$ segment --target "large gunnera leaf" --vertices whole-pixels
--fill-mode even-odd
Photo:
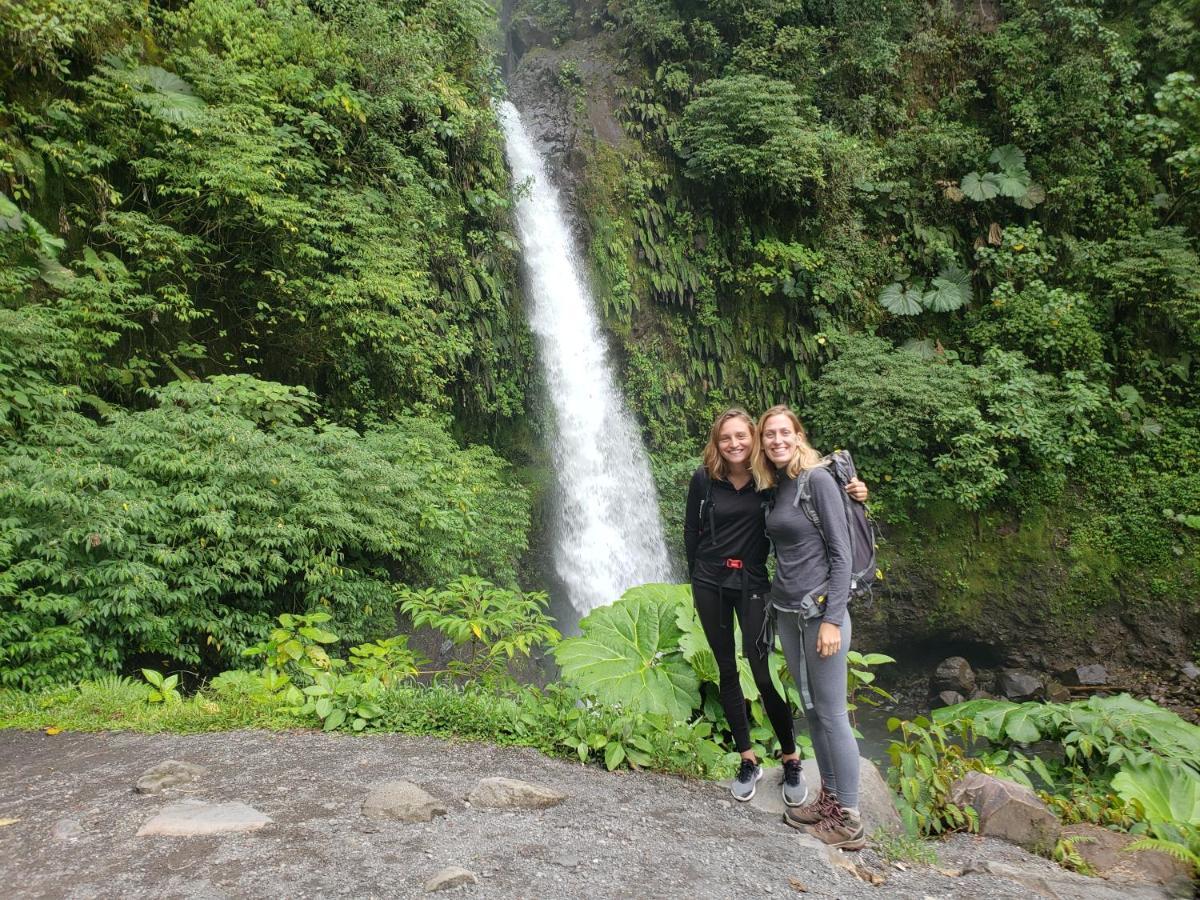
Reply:
[[[1146,819],[1152,823],[1200,826],[1200,776],[1190,767],[1178,762],[1165,762],[1157,758],[1153,758],[1143,765],[1126,765],[1112,778],[1112,788],[1126,801],[1137,800],[1145,812]]]
[[[630,589],[613,605],[594,610],[580,622],[582,635],[562,640],[553,651],[564,679],[603,702],[641,711],[667,714],[677,720],[686,720],[700,703],[698,679],[680,650],[681,631],[676,622],[678,605],[687,598],[688,586],[653,584]]]

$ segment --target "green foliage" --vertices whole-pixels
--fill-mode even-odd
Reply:
[[[909,834],[895,834],[881,828],[871,833],[869,840],[872,847],[891,863],[900,862],[935,867],[939,861],[937,849],[932,843]]]
[[[103,425],[71,416],[41,430],[37,441],[17,447],[0,464],[0,619],[2,680],[7,684],[45,683],[119,667],[142,652],[213,667],[236,658],[280,610],[325,607],[338,616],[351,640],[383,627],[396,604],[389,585],[394,573],[415,584],[448,578],[466,569],[509,582],[528,527],[527,494],[510,480],[509,467],[483,447],[460,451],[440,427],[420,419],[403,419],[363,434],[339,426],[294,424],[312,404],[303,392],[237,379],[218,383],[177,382],[154,393],[160,405],[142,412],[115,411]]]
[[[645,765],[709,773],[737,761],[729,726],[719,699],[719,672],[695,610],[689,585],[648,585],[632,588],[611,606],[596,609],[580,622],[582,635],[566,639],[554,650],[562,671],[563,689],[582,708],[617,717],[599,730],[594,715],[571,714],[571,724],[555,740],[576,750],[584,761],[592,754],[611,753],[609,768],[628,757],[634,767]],[[738,656],[739,680],[749,708],[751,747],[761,759],[773,759],[779,748],[747,660]],[[893,661],[885,655],[852,651],[847,687],[851,710],[890,696],[874,684],[876,667]],[[801,697],[778,649],[768,657],[770,675],[777,691],[799,712]],[[802,733],[796,743],[808,748],[811,738]],[[743,639],[735,621],[734,643],[740,647]]]
[[[1141,114],[1135,119],[1144,141],[1144,149],[1162,160],[1173,202],[1180,207],[1195,209],[1194,193],[1200,176],[1200,88],[1196,84],[1196,76],[1187,72],[1180,71],[1169,73],[1154,95],[1154,112]]]
[[[894,703],[895,699],[891,694],[874,683],[877,676],[873,669],[881,665],[896,663],[895,659],[885,654],[877,653],[863,653],[850,649],[847,653],[848,673],[848,694],[847,707],[853,724],[857,727],[856,714],[861,703],[877,708],[884,702]]]
[[[1013,199],[1021,207],[1032,208],[1045,200],[1045,190],[1033,181],[1026,166],[1026,155],[1014,145],[1006,145],[995,149],[987,159],[997,170],[981,174],[976,171],[969,172],[962,180],[959,189],[966,198],[979,202],[990,200],[999,196]]]
[[[887,749],[892,764],[888,771],[889,782],[898,794],[897,807],[910,835],[937,834],[960,830],[975,831],[978,827],[978,816],[971,807],[961,808],[951,802],[949,796],[952,785],[970,770],[981,766],[969,758],[961,745],[950,731],[940,724],[921,716],[910,722],[893,718],[888,721],[888,730],[900,732]]]
[[[905,767],[893,775],[901,784],[915,772],[977,768],[1035,787],[1034,778],[1044,788],[1043,797],[1066,821],[1087,821],[1149,836],[1137,845],[1139,849],[1160,849],[1193,863],[1200,831],[1200,728],[1153,704],[1122,694],[1063,704],[977,700],[936,710],[932,722],[897,723],[903,739],[892,744],[893,761]],[[926,796],[915,782],[906,791],[932,814],[913,819],[924,830],[930,830],[941,808],[935,795]],[[1044,741],[1059,744],[1062,753],[1025,754],[1024,747]],[[1068,863],[1073,859],[1071,847],[1060,847],[1055,851]],[[972,748],[973,756],[964,755],[963,745]]]
[[[155,703],[173,703],[181,701],[181,695],[178,689],[179,678],[177,674],[170,675],[165,677],[160,672],[150,669],[141,669],[143,676],[153,689],[147,695],[148,702]]]
[[[506,231],[507,181],[490,96],[494,70],[484,45],[495,23],[486,4],[427,0],[402,10],[369,0],[344,0],[314,8],[295,1],[264,6],[245,0],[198,0],[150,17],[138,4],[100,3],[87,15],[54,3],[8,5],[0,14],[0,65],[26,71],[5,85],[0,133],[0,238],[25,234],[27,246],[0,246],[6,265],[30,262],[58,297],[27,289],[11,292],[25,307],[57,298],[77,341],[99,340],[102,364],[80,376],[126,404],[132,389],[182,368],[197,376],[242,371],[312,388],[340,418],[368,421],[400,412],[457,410],[468,419],[513,416],[522,406],[524,379],[530,344],[516,311],[514,241]]]
[[[362,731],[383,713],[377,701],[384,686],[373,676],[357,674],[341,674],[331,671],[312,671],[311,676],[312,683],[300,689],[291,686],[284,695],[288,705],[283,707],[283,711],[304,719],[316,717],[321,723],[324,731],[332,731],[347,725],[355,732]]]
[[[879,302],[886,309],[896,315],[912,316],[927,310],[935,312],[951,312],[969,303],[972,297],[971,274],[956,264],[951,264],[935,277],[927,289],[923,282],[915,282],[908,286],[896,281],[884,287],[879,296]]]
[[[980,366],[967,365],[946,352],[929,360],[877,338],[838,336],[831,340],[839,355],[827,365],[816,387],[810,423],[824,445],[853,447],[860,469],[878,484],[885,502],[927,503],[933,498],[949,499],[965,509],[978,509],[995,500],[1010,479],[1038,471],[1062,479],[1077,450],[1095,437],[1090,420],[1102,409],[1099,395],[1082,381],[1070,380],[1062,385],[1031,370],[1023,356],[999,350],[987,350]]]
[[[592,611],[580,623],[581,635],[563,640],[555,649],[555,657],[562,671],[563,678],[607,704],[635,711],[666,714],[673,720],[686,720],[699,702],[699,681],[678,645],[682,634],[676,621],[676,612],[681,599],[690,595],[689,588],[683,585],[646,585],[628,590],[618,602]]]
[[[833,128],[820,124],[815,110],[808,106],[789,83],[756,75],[732,75],[701,84],[694,98],[683,111],[672,144],[686,164],[685,172],[691,177],[744,195],[768,199],[778,196],[795,201],[809,198],[832,177],[846,178],[846,163],[853,153],[853,142]]]
[[[619,114],[630,140],[619,149],[628,178],[588,170],[589,200],[622,203],[637,226],[634,264],[613,318],[625,346],[628,392],[652,446],[664,460],[694,454],[714,410],[735,401],[759,409],[786,399],[802,410],[822,446],[850,446],[877,488],[878,514],[892,525],[918,517],[937,525],[911,542],[914,556],[973,558],[980,544],[953,534],[954,506],[1004,522],[1014,514],[1059,517],[1061,578],[1052,585],[1056,610],[1096,609],[1115,599],[1186,605],[1195,594],[1195,550],[1185,518],[1196,510],[1188,467],[1196,446],[1194,371],[1200,327],[1194,238],[1200,215],[1189,150],[1196,144],[1194,62],[1200,42],[1193,2],[1083,5],[1067,0],[1016,0],[991,24],[963,4],[699,4],[677,0],[625,0],[609,11],[618,46],[635,48],[621,66],[630,81]],[[843,367],[836,333],[870,334],[918,359],[898,360],[875,376],[865,353]]]
[[[465,648],[466,659],[451,659],[446,672],[456,678],[485,681],[504,678],[508,663],[516,657],[528,657],[535,649],[556,644],[560,636],[546,612],[549,600],[545,593],[526,593],[498,588],[483,579],[463,576],[442,590],[430,589],[419,591],[403,587],[396,589],[401,609],[410,619],[414,627],[431,627],[440,632],[456,646]]]
[[[1144,819],[1151,824],[1179,824],[1200,827],[1200,773],[1195,769],[1181,763],[1169,764],[1160,759],[1152,758],[1139,765],[1125,765],[1112,779],[1113,788],[1128,802],[1137,804]]]
[[[712,738],[712,724],[706,721],[678,721],[668,714],[652,713],[594,703],[570,687],[552,686],[544,692],[528,692],[522,698],[517,731],[550,751],[568,750],[583,763],[595,758],[611,771],[624,763],[634,769],[656,768],[702,776],[711,776],[727,769],[730,756]]]
[[[396,635],[355,646],[349,648],[349,665],[354,672],[366,678],[378,680],[381,685],[386,688],[418,675],[426,662],[408,647],[408,635]]]

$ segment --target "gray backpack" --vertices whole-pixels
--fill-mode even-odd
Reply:
[[[864,504],[854,500],[845,491],[846,485],[858,475],[851,455],[848,450],[838,450],[824,457],[827,467],[839,487],[847,522],[851,545],[851,577],[849,595],[851,600],[870,597],[872,583],[877,575],[876,558],[876,531]],[[802,508],[806,516],[816,527],[824,540],[820,517],[811,499],[811,494],[807,477],[798,481],[793,503]]]

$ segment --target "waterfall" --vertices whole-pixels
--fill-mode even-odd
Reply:
[[[593,302],[582,274],[576,247],[560,207],[558,197],[513,105],[504,101],[497,109],[505,135],[506,153],[515,183],[522,187],[515,211],[526,271],[528,316],[554,414],[552,462],[556,468],[559,504],[555,525],[554,563],[572,606],[581,614],[616,600],[627,588],[639,584],[672,580],[655,490],[638,430],[616,385]]]

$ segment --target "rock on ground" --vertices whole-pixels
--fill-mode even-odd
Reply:
[[[953,706],[963,702],[965,698],[961,694],[956,691],[948,690],[943,690],[935,698],[935,705],[941,707]]]
[[[83,834],[83,827],[79,821],[72,819],[61,819],[55,822],[51,830],[51,835],[53,839],[63,841],[72,841],[79,837]]]
[[[405,780],[397,780],[383,783],[374,787],[362,805],[362,814],[371,819],[388,819],[408,823],[427,822],[438,816],[447,815],[447,807],[416,784]]]
[[[1097,874],[1109,881],[1166,885],[1180,896],[1192,897],[1190,866],[1166,854],[1155,851],[1127,851],[1127,847],[1138,839],[1130,835],[1118,833],[1090,824],[1078,824],[1063,827],[1062,836],[1071,840],[1076,851]]]
[[[932,680],[932,687],[935,694],[945,691],[952,691],[964,695],[969,695],[976,687],[976,676],[970,664],[963,656],[953,656],[942,661],[935,670]]]
[[[209,835],[232,832],[241,832],[257,830],[272,822],[270,818],[244,803],[236,802],[213,804],[197,801],[183,801],[165,807],[138,830],[137,836],[165,835],[178,836]]]
[[[950,801],[958,805],[971,805],[979,815],[979,833],[1011,842],[1033,852],[1047,852],[1053,849],[1060,835],[1061,827],[1060,822],[1031,789],[1023,785],[979,772],[970,772],[951,787]]]
[[[423,885],[426,892],[436,892],[479,882],[475,874],[468,870],[455,866],[447,866],[436,873]]]
[[[1032,699],[1039,695],[1042,689],[1041,679],[1025,670],[1009,669],[1001,672],[997,680],[997,689],[999,693],[1011,700],[1020,702]]]
[[[1102,664],[1097,663],[1078,666],[1063,673],[1061,679],[1065,685],[1086,686],[1102,686],[1108,683],[1108,674],[1106,668]]]
[[[1082,897],[1088,900],[1139,900],[1169,896],[1152,887],[1136,887],[1122,884],[1110,885],[1102,880],[1078,875],[1062,869],[1055,871],[1039,871],[1005,862],[983,859],[966,865],[963,875],[975,875],[984,874],[1023,885],[1035,896],[1055,900],[1065,900]]]
[[[136,783],[135,790],[143,794],[158,794],[169,788],[176,787],[196,781],[206,774],[206,768],[191,763],[175,760],[166,760],[143,773]]]
[[[480,780],[467,798],[472,806],[499,808],[521,808],[528,809],[545,808],[559,804],[566,799],[565,795],[547,787],[520,780],[500,777],[488,777]]]

